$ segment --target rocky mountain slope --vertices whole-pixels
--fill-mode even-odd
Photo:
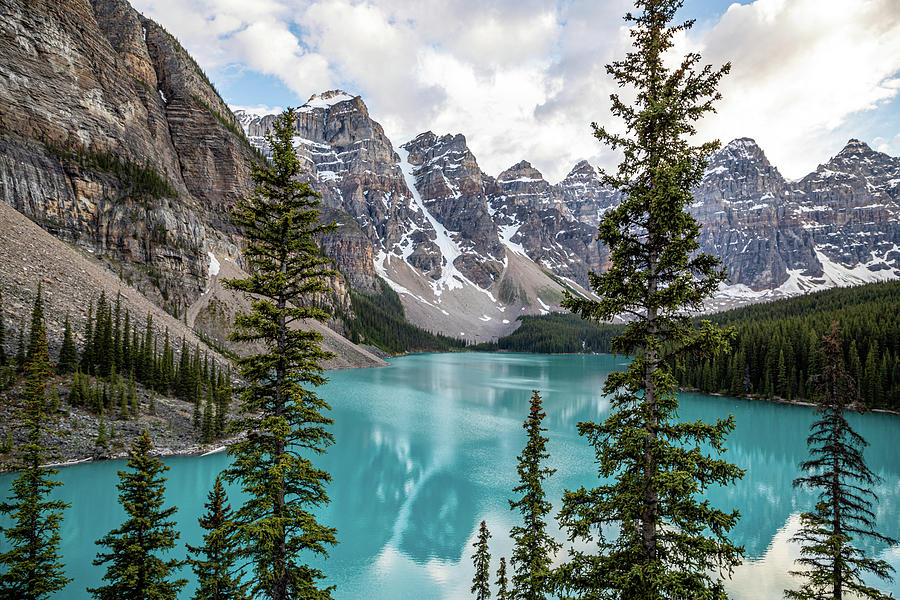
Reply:
[[[592,229],[568,217],[557,208],[526,201],[528,191],[512,182],[510,188],[482,172],[462,135],[439,137],[429,131],[398,147],[386,137],[382,127],[370,117],[362,98],[337,90],[315,95],[300,108],[295,128],[296,147],[326,205],[351,219],[362,236],[357,238],[361,255],[371,256],[368,262],[338,258],[338,265],[359,291],[375,291],[375,275],[383,277],[400,296],[409,320],[433,331],[482,342],[512,330],[518,314],[544,312],[557,307],[565,288],[580,289],[586,282],[587,269],[601,266]],[[266,153],[265,135],[276,115],[256,115],[235,111],[251,143]]]
[[[3,0],[0,27],[0,171],[0,201],[32,219],[53,235],[104,261],[108,268],[154,303],[179,318],[191,310],[191,322],[208,336],[224,338],[221,315],[208,312],[221,306],[200,301],[218,264],[242,265],[240,233],[232,227],[230,215],[236,201],[252,190],[249,165],[262,157],[248,142],[239,124],[197,64],[168,32],[138,13],[124,0]],[[324,216],[348,223],[338,234],[322,240],[326,251],[341,258],[342,265],[360,263],[364,266],[346,271],[369,273],[368,285],[374,282],[371,250],[352,220],[336,212]],[[330,302],[345,310],[349,308],[348,282],[340,278],[332,282],[335,293]],[[353,286],[367,283],[358,278],[349,281]]]
[[[702,241],[704,249],[723,259],[733,284],[725,293],[754,298],[796,294],[831,287],[900,278],[900,160],[872,150],[859,140],[851,140],[839,154],[799,181],[786,181],[752,139],[733,140],[712,157],[705,177],[695,194],[696,201],[692,209],[704,226]]]
[[[249,187],[248,161],[254,156],[235,119],[193,60],[166,31],[141,16],[123,0],[39,0],[35,1],[4,0],[0,24],[0,140],[0,198],[59,237],[111,261],[144,293],[177,314],[199,296],[211,262],[210,251],[221,258],[239,256],[227,214],[233,204]]]
[[[539,273],[550,274],[555,284],[586,288],[588,270],[602,270],[606,250],[595,242],[597,225],[603,213],[619,201],[618,193],[604,186],[596,169],[585,161],[578,162],[564,180],[552,185],[524,159],[495,177],[482,172],[462,134],[440,136],[426,131],[396,149],[369,115],[362,99],[338,90],[315,95],[302,107],[297,126],[298,148],[307,155],[311,174],[330,204],[354,217],[373,246],[375,270],[399,291],[409,312],[422,323],[437,323],[440,330],[450,334],[465,320],[457,318],[448,326],[435,309],[456,314],[482,313],[478,320],[488,324],[506,304],[516,313],[551,310],[559,299],[559,287],[544,287]],[[691,210],[702,224],[701,248],[721,258],[732,281],[708,307],[717,308],[824,288],[900,277],[898,203],[900,160],[874,151],[855,139],[828,163],[798,182],[787,182],[752,139],[735,139],[712,156]],[[263,136],[273,117],[236,113],[253,144],[265,151]],[[359,161],[359,152],[331,131],[366,149],[368,161]],[[517,270],[526,264],[534,276],[524,286]],[[493,335],[504,329],[468,321]],[[479,298],[473,291],[487,292],[496,309]],[[516,256],[521,264],[510,267],[509,256]]]

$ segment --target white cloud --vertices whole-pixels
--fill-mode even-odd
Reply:
[[[546,2],[538,0],[425,0],[415,3],[393,0],[135,0],[135,6],[163,24],[182,41],[212,77],[239,78],[243,68],[278,77],[301,100],[318,91],[339,86],[363,95],[371,113],[397,145],[430,128],[438,134],[464,132],[483,169],[493,174],[525,158],[552,180],[559,180],[581,157],[611,168],[616,158],[591,136],[590,122],[610,123],[608,94],[619,91],[603,65],[622,56],[631,42],[620,16],[631,7],[629,0]],[[878,110],[900,90],[900,4],[894,0],[758,0],[748,5],[732,4],[720,19],[678,40],[678,49],[700,49],[706,63],[733,62],[732,73],[722,82],[723,100],[701,126],[701,134],[726,140],[741,136],[755,137],[775,164],[788,176],[801,176],[842,146],[847,123],[861,112]],[[895,131],[885,131],[879,145],[896,150]],[[260,97],[258,102],[288,101]]]
[[[852,2],[840,0],[758,0],[750,5],[732,5],[717,25],[707,32],[701,42],[704,58],[713,62],[732,61],[732,72],[722,83],[723,101],[719,104],[718,113],[703,123],[702,132],[726,140],[744,135],[754,137],[781,171],[789,177],[800,177],[828,158],[822,151],[823,143],[832,150],[846,142],[830,135],[856,113],[874,109],[898,93],[896,76],[900,67],[900,5],[894,0],[871,0]]]

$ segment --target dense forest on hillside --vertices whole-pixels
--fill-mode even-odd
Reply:
[[[375,346],[391,354],[415,351],[443,351],[466,348],[466,341],[424,330],[409,323],[405,317],[405,313],[398,295],[383,279],[379,278],[381,290],[380,294],[364,294],[351,290],[351,303],[353,315],[339,314],[346,326],[346,337],[355,343],[363,343]]]
[[[137,395],[137,383],[150,392],[149,415],[156,412],[155,394],[177,398],[194,405],[192,423],[202,442],[206,443],[224,435],[233,391],[231,370],[220,365],[197,345],[191,348],[186,340],[170,339],[167,327],[162,338],[154,329],[152,317],[148,313],[145,325],[132,320],[129,311],[121,309],[121,296],[110,302],[102,291],[95,305],[90,305],[80,348],[75,345],[74,336],[67,317],[63,332],[52,331],[50,337],[63,340],[58,356],[53,357],[54,374],[62,377],[61,384],[68,389],[65,399],[69,406],[79,408],[107,419],[129,420],[141,416],[141,407]],[[24,322],[19,329],[14,354],[10,355],[5,351],[7,330],[2,318],[3,306],[0,298],[0,391],[14,387],[24,373],[36,333],[36,326],[27,332]],[[31,323],[43,323],[44,306],[40,291],[36,296]],[[106,446],[106,433],[99,440],[97,446]],[[61,411],[57,396],[52,412]]]
[[[569,313],[551,313],[546,315],[523,315],[516,319],[522,323],[514,332],[501,338],[496,342],[479,344],[471,347],[472,350],[489,351],[501,350],[506,351],[544,353],[610,353],[610,341],[622,331],[622,325],[599,325],[582,319],[577,315]]]
[[[753,305],[703,317],[721,325],[735,327],[736,335],[730,352],[710,360],[689,359],[675,371],[682,385],[706,392],[802,400],[810,400],[809,376],[820,371],[822,358],[818,349],[822,338],[835,320],[840,323],[843,333],[842,350],[848,370],[858,383],[863,400],[870,407],[900,410],[900,282],[887,282],[849,288],[837,288],[795,298]],[[520,317],[521,327],[494,343],[471,346],[473,350],[494,351],[499,350],[544,353],[610,352],[610,340],[621,332],[623,326],[589,323],[572,314],[552,313],[548,315]]]
[[[849,288],[837,288],[796,298],[749,306],[706,317],[718,324],[736,327],[736,336],[729,353],[709,360],[688,360],[675,371],[682,384],[702,391],[790,399],[810,399],[809,376],[821,371],[822,359],[819,348],[823,334],[829,332],[833,320],[841,324],[843,357],[849,372],[858,384],[863,401],[872,408],[900,409],[900,282],[888,282]]]

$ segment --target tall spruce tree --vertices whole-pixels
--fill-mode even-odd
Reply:
[[[514,526],[510,533],[515,545],[510,561],[515,573],[512,578],[515,598],[525,600],[543,600],[548,596],[547,583],[551,572],[552,558],[561,546],[546,531],[546,518],[552,507],[543,490],[543,482],[556,471],[541,464],[550,457],[546,449],[548,438],[541,434],[547,429],[541,426],[545,415],[542,408],[542,400],[537,390],[534,390],[530,402],[529,414],[523,425],[527,435],[525,448],[519,457],[517,469],[520,483],[512,491],[522,495],[517,501],[509,500],[510,510],[519,510],[523,519],[523,525]]]
[[[512,600],[512,595],[508,587],[506,561],[505,557],[501,557],[499,567],[498,567],[496,584],[498,589],[497,593],[496,600]]]
[[[171,518],[177,507],[163,508],[166,478],[161,475],[169,469],[158,458],[150,456],[152,445],[148,432],[144,430],[131,446],[127,466],[130,471],[119,471],[119,500],[129,519],[95,543],[107,548],[109,552],[99,552],[93,564],[97,566],[108,565],[103,580],[108,584],[88,590],[94,597],[103,600],[174,600],[187,580],[173,578],[174,572],[186,562],[175,559],[164,560],[157,554],[172,549],[179,535],[174,528],[176,524]]]
[[[6,351],[6,329],[4,321],[4,310],[2,297],[2,293],[0,293],[0,367],[6,366],[8,359]]]
[[[818,491],[818,501],[813,511],[801,513],[801,528],[792,541],[801,544],[801,556],[796,562],[804,568],[791,573],[806,580],[799,590],[785,590],[786,597],[800,600],[841,599],[846,597],[885,600],[892,597],[865,583],[862,575],[871,573],[884,580],[892,580],[893,569],[886,561],[868,557],[855,541],[866,539],[887,544],[897,544],[894,540],[877,532],[874,508],[877,497],[872,488],[881,480],[865,463],[862,450],[868,443],[851,428],[845,417],[845,410],[863,409],[855,382],[845,369],[842,358],[840,325],[834,321],[831,331],[822,337],[824,368],[812,381],[818,402],[817,411],[819,419],[812,424],[807,442],[812,457],[800,465],[801,470],[810,474],[795,480],[793,485]]]
[[[322,413],[330,408],[311,388],[325,382],[319,362],[331,356],[320,348],[321,334],[299,328],[303,319],[327,319],[327,313],[320,308],[302,305],[327,289],[323,279],[333,273],[324,267],[330,261],[320,253],[316,237],[335,228],[319,223],[318,197],[307,183],[300,181],[301,169],[292,141],[296,112],[289,109],[277,118],[268,139],[272,152],[271,164],[253,164],[252,175],[257,186],[252,196],[240,202],[233,216],[248,241],[244,252],[252,274],[246,279],[225,281],[228,287],[253,295],[251,312],[237,315],[231,339],[238,342],[254,342],[264,345],[267,351],[239,359],[240,374],[247,383],[242,392],[243,405],[234,430],[246,432],[246,437],[229,446],[234,464],[225,472],[226,480],[240,483],[248,497],[235,516],[243,555],[255,565],[254,593],[275,600],[294,598],[329,598],[331,588],[318,588],[323,572],[301,562],[306,552],[327,556],[327,548],[336,543],[335,529],[319,524],[312,511],[329,501],[325,487],[331,478],[327,471],[316,468],[309,456],[325,452],[334,439],[325,427],[333,422]]]
[[[44,340],[46,344],[46,332],[44,324],[43,308],[42,287],[41,283],[38,283],[36,294],[32,310],[28,347],[26,355],[26,361],[31,359],[40,342],[39,338],[43,330]]]
[[[243,573],[240,568],[238,546],[233,525],[234,514],[228,502],[221,477],[217,477],[212,490],[208,493],[208,501],[205,505],[207,512],[198,519],[201,528],[205,530],[202,546],[197,547],[187,546],[189,552],[195,557],[189,561],[198,580],[198,585],[193,597],[194,600],[247,600],[249,584],[241,582]]]
[[[64,335],[57,363],[57,372],[61,374],[65,374],[74,372],[78,365],[78,358],[76,346],[73,338],[68,313],[64,322]]]
[[[475,595],[476,600],[487,600],[491,595],[489,578],[490,556],[488,544],[488,540],[491,536],[484,520],[480,524],[478,537],[476,541],[473,545],[475,551],[472,557],[475,572],[472,581],[471,593]]]
[[[93,345],[93,331],[94,327],[93,320],[93,305],[91,301],[88,310],[84,333],[84,345],[83,343],[80,359],[80,369],[82,373],[87,374],[93,373],[94,356]]]
[[[46,394],[51,371],[44,327],[39,326],[33,333],[31,355],[25,366],[26,384],[21,419],[17,426],[26,430],[26,442],[20,447],[21,472],[11,485],[12,493],[7,502],[0,503],[0,513],[8,516],[13,524],[2,530],[6,541],[0,554],[0,600],[35,600],[47,598],[65,587],[70,580],[65,576],[58,552],[60,540],[59,528],[68,504],[62,501],[47,499],[53,488],[62,484],[53,478],[58,469],[40,467],[52,454],[52,449],[45,446],[42,438],[51,433],[46,412]]]
[[[727,536],[740,515],[715,508],[701,496],[711,486],[732,484],[744,472],[720,457],[725,437],[734,427],[732,416],[714,423],[678,423],[676,384],[670,365],[686,354],[705,355],[727,347],[727,335],[706,322],[698,332],[688,318],[726,277],[717,260],[698,251],[699,224],[686,210],[692,201],[691,190],[700,182],[708,156],[719,144],[690,145],[696,121],[712,109],[719,80],[730,68],[698,67],[701,56],[689,52],[675,69],[667,67],[674,36],[693,24],[670,25],[682,0],[635,0],[639,14],[626,14],[634,49],[606,68],[621,87],[632,87],[637,94],[631,106],[612,94],[612,114],[624,121],[625,133],[619,135],[593,123],[594,136],[625,155],[615,174],[604,174],[603,181],[621,192],[623,201],[606,214],[599,227],[599,238],[610,247],[610,268],[605,274],[590,273],[589,282],[600,301],[568,296],[563,305],[585,318],[604,322],[623,314],[631,319],[624,331],[612,344],[613,352],[633,357],[626,370],[609,374],[603,391],[611,397],[611,413],[603,423],[581,422],[577,427],[595,449],[599,477],[607,482],[592,490],[566,491],[559,520],[572,540],[596,539],[596,554],[573,548],[568,561],[558,569],[557,586],[562,594],[600,598],[726,598],[718,573],[729,573],[743,553]],[[715,455],[704,454],[699,447],[706,445]]]

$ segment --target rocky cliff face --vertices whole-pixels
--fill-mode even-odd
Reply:
[[[900,255],[896,250],[900,226],[898,221],[897,184],[900,180],[900,161],[872,150],[858,140],[852,140],[835,158],[798,182],[787,182],[769,162],[754,141],[745,138],[733,141],[712,156],[705,176],[695,193],[696,201],[692,209],[703,225],[702,242],[704,250],[722,258],[733,284],[746,286],[758,293],[794,294],[837,285],[848,285],[900,277]]]
[[[690,211],[702,224],[700,248],[721,259],[732,282],[745,285],[755,290],[778,287],[787,281],[787,269],[801,269],[812,273],[817,269],[807,235],[800,229],[785,200],[790,194],[785,180],[752,139],[745,138],[732,141],[711,157],[705,176],[694,194],[696,200]]]
[[[817,257],[827,275],[852,283],[854,277],[862,279],[889,279],[900,275],[900,175],[900,159],[872,150],[864,143],[854,139],[850,141],[840,153],[793,186],[791,207],[800,227],[811,237]],[[847,268],[854,273],[841,272]]]
[[[213,251],[222,258],[238,256],[227,215],[235,199],[248,189],[248,160],[253,154],[232,116],[193,61],[165,31],[133,10],[124,0],[43,0],[33,1],[3,0],[3,17],[0,21],[0,50],[5,58],[0,66],[0,198],[59,237],[109,260],[144,293],[176,313],[184,310],[201,294]]]

